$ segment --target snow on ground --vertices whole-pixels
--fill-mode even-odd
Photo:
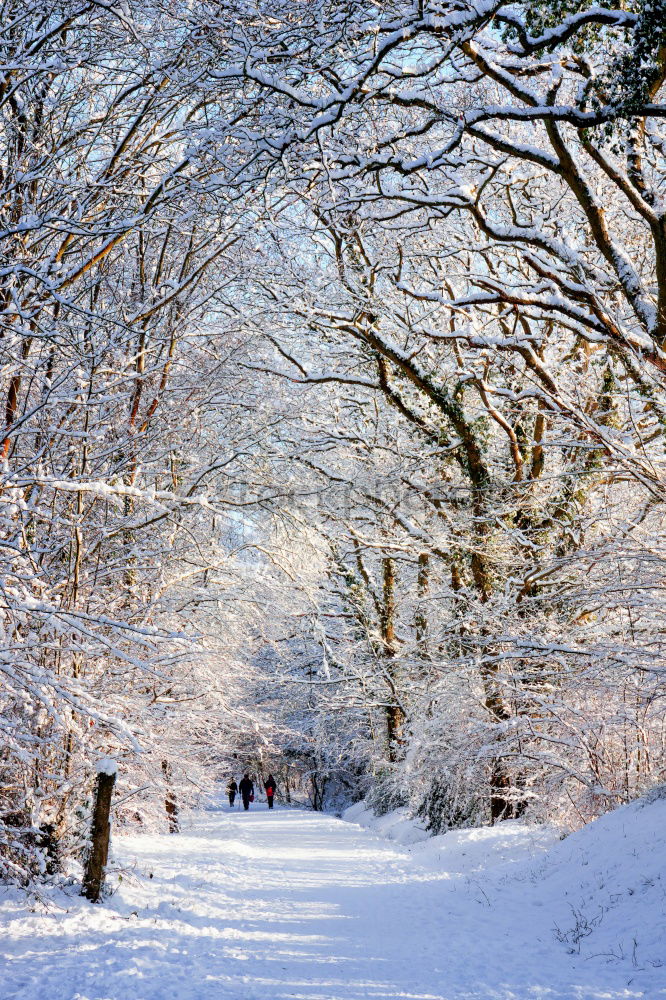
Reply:
[[[513,865],[536,857],[559,841],[559,832],[553,827],[528,826],[516,821],[507,821],[495,827],[485,827],[463,830],[453,830],[438,836],[430,836],[418,821],[409,817],[408,811],[402,807],[382,816],[375,816],[363,801],[348,808],[343,814],[344,820],[358,824],[381,836],[411,848],[411,854],[421,862],[440,866],[444,863],[449,874],[468,874],[478,869],[494,869],[501,863]]]
[[[195,815],[182,835],[117,837],[114,856],[127,870],[110,901],[95,907],[71,891],[51,891],[51,906],[29,912],[17,890],[0,892],[0,1000],[391,1000],[610,1000],[666,997],[666,963],[663,967],[665,887],[661,872],[666,851],[666,799],[625,807],[546,851],[553,835],[512,823],[491,829],[459,831],[406,847],[360,826],[361,808],[354,823],[301,810],[255,808],[248,814],[219,807]],[[401,837],[410,838],[403,813]]]

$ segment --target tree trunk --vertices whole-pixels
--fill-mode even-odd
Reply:
[[[318,775],[316,772],[312,774],[311,778],[312,796],[311,794],[312,807],[314,811],[323,811],[324,793],[326,782],[326,780],[322,775],[321,782]]]
[[[399,702],[396,681],[396,669],[393,661],[396,654],[395,616],[396,612],[395,597],[396,576],[394,558],[384,557],[382,561],[383,575],[383,601],[380,625],[385,659],[385,674],[391,692],[386,707],[387,756],[390,763],[395,763],[399,756],[399,746],[404,743],[403,734],[405,715],[402,707]]]
[[[168,828],[170,833],[179,833],[178,807],[176,795],[171,786],[172,769],[168,761],[163,759],[162,766],[166,784],[165,807],[168,823]]]
[[[403,733],[404,717],[404,713],[400,706],[396,704],[388,704],[386,708],[387,740],[388,744],[388,759],[389,763],[396,763],[399,758],[399,748],[404,742]]]
[[[494,760],[492,766],[490,796],[490,811],[491,825],[512,817],[511,805],[509,798],[510,783],[504,767],[500,760]]]
[[[110,838],[110,812],[112,795],[116,778],[115,772],[107,773],[100,771],[97,776],[95,789],[93,818],[91,836],[91,845],[87,860],[83,881],[82,894],[92,902],[99,902],[104,882],[105,867],[107,863]]]
[[[424,602],[429,590],[429,552],[420,552],[418,559],[417,593],[421,601],[415,619],[416,640],[417,648],[421,657],[425,659],[429,658],[427,637],[428,627],[428,617],[424,608]]]

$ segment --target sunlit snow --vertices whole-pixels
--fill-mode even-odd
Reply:
[[[195,815],[184,834],[117,838],[113,897],[100,907],[63,891],[27,913],[24,896],[13,889],[0,898],[4,976],[0,989],[1,1000],[308,1000],[589,1000],[666,996],[659,956],[664,940],[664,890],[660,869],[666,838],[666,799],[622,808],[559,844],[554,832],[514,823],[423,839],[403,813],[371,823],[403,840],[418,841],[411,850],[355,823],[296,809],[279,809],[269,814],[261,804],[247,814],[217,806]],[[350,814],[361,822],[372,822],[360,807]]]

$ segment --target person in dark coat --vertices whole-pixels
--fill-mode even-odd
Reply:
[[[242,800],[244,809],[248,810],[251,799],[254,797],[254,786],[252,781],[250,778],[248,773],[246,773],[240,782],[238,787]]]
[[[232,809],[235,801],[236,794],[238,793],[238,786],[235,781],[234,777],[231,777],[226,788],[229,799],[229,804]]]
[[[276,784],[272,774],[269,774],[264,786],[265,788],[267,799],[269,809],[273,809],[275,790],[276,792]]]

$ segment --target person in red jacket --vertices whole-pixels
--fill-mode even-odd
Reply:
[[[276,784],[272,774],[269,774],[264,786],[265,788],[267,799],[269,809],[273,809],[275,790],[276,792]]]

